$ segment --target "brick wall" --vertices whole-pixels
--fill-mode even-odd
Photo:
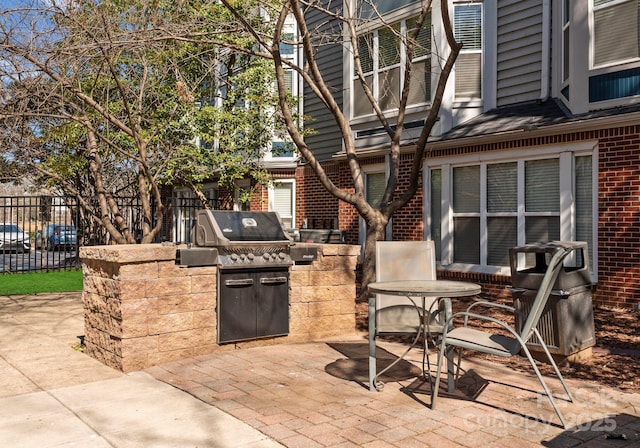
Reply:
[[[125,372],[143,369],[157,364],[215,352],[259,345],[313,341],[322,339],[352,337],[355,332],[355,270],[360,247],[343,245],[318,245],[319,258],[311,264],[292,266],[290,273],[290,335],[244,342],[218,345],[216,307],[217,267],[185,267],[176,265],[176,246],[151,244],[84,247],[80,250],[84,278],[83,301],[85,316],[85,352],[107,365]]]
[[[598,142],[599,151],[598,182],[598,283],[594,291],[594,303],[604,305],[630,308],[640,302],[640,264],[637,260],[640,252],[640,123],[612,129],[602,129],[500,142],[433,151],[432,156],[453,156],[472,153],[561,144],[589,140]],[[423,233],[422,211],[423,197],[422,188],[419,188],[414,199],[405,207],[397,212],[393,219],[393,240],[421,240]],[[305,178],[314,174],[307,168],[304,172],[305,180],[298,183],[305,186],[305,192],[298,188],[298,194],[318,199],[313,213],[333,218],[335,213],[335,206],[322,196],[328,196],[319,184]],[[346,203],[340,202],[337,207],[339,211],[339,228],[347,231],[347,243],[358,244],[358,215],[354,208]],[[475,275],[473,280],[481,282],[486,290],[502,294],[502,289],[510,284],[509,276],[485,282],[484,275]],[[337,168],[340,187],[347,191],[353,191],[353,185],[347,161],[339,163]],[[399,183],[401,187],[406,186],[412,154],[404,154]],[[383,157],[374,157],[368,160],[360,160],[363,166],[385,162]],[[298,220],[304,219],[306,210],[299,207]],[[495,286],[498,281],[504,281],[503,287]],[[313,188],[318,191],[306,191]]]

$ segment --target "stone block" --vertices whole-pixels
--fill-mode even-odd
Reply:
[[[141,337],[134,337],[121,340],[121,351],[123,359],[132,356],[138,356],[142,354],[146,356],[150,353],[154,353],[159,351],[159,336],[145,336]]]
[[[124,339],[128,340],[132,338],[138,338],[147,336],[154,333],[150,332],[149,323],[150,317],[143,314],[131,314],[120,321],[120,334],[112,333]],[[118,322],[115,319],[114,322]]]
[[[193,303],[191,295],[185,293],[177,295],[158,297],[157,300],[157,313],[161,315],[165,314],[182,313],[192,311],[193,307]]]
[[[147,280],[127,280],[119,282],[119,296],[122,301],[151,297],[151,296],[146,289]]]
[[[309,317],[309,303],[303,303],[297,302],[299,303],[291,303],[289,309],[290,321],[290,325],[292,325],[296,322],[301,319],[305,319]]]
[[[141,354],[129,355],[120,359],[120,370],[125,373],[139,371],[152,366],[153,365],[149,358],[149,354],[145,353],[139,353]]]
[[[210,309],[215,311],[217,304],[217,298],[215,293],[207,292],[202,293],[191,293],[190,297],[192,301],[191,309],[194,311]]]
[[[176,260],[176,247],[172,245],[152,244],[124,244],[122,245],[94,246],[84,246],[80,248],[79,257],[84,260],[97,260],[120,264],[135,263],[149,261]]]
[[[327,301],[323,302],[315,302],[309,303],[309,316],[314,317],[335,316],[344,314],[355,313],[355,304],[353,303],[349,304],[344,301]]]
[[[204,292],[215,293],[217,289],[217,269],[216,272],[211,273],[204,275],[196,275],[190,276],[191,282],[191,293],[200,293]]]
[[[192,330],[176,331],[169,333],[163,333],[158,335],[159,351],[163,352],[191,348],[198,346],[202,338],[200,329],[196,330],[190,329]]]
[[[149,334],[156,334],[160,335],[165,334],[174,334],[172,333],[193,329],[193,312],[186,312],[184,313],[178,313],[163,315],[152,316],[149,320]]]
[[[323,244],[319,246],[319,251],[322,255],[327,257],[332,256],[337,256],[339,253],[341,244]]]
[[[158,297],[175,295],[188,294],[191,292],[191,280],[187,277],[179,277],[175,278],[162,278],[146,280],[145,282],[146,294],[147,297]]]
[[[160,300],[152,297],[148,298],[134,299],[125,301],[120,304],[120,318],[126,319],[131,317],[140,316],[150,317],[158,314],[159,310],[158,304]]]
[[[310,286],[343,285],[352,285],[355,281],[355,271],[332,270],[334,271],[320,271],[310,272]]]
[[[216,325],[217,314],[215,309],[204,309],[206,310],[193,311],[193,328],[197,329],[209,327],[215,327]]]
[[[147,361],[148,365],[147,367],[160,364],[173,362],[182,360],[196,356],[195,349],[190,347],[190,348],[181,349],[151,353],[149,355]]]
[[[290,273],[290,285],[295,286],[307,286],[311,285],[311,275],[313,271],[292,270]]]
[[[181,266],[177,265],[174,260],[169,260],[167,261],[162,261],[158,262],[158,277],[170,277],[185,276]]]
[[[125,280],[132,279],[136,280],[149,279],[153,279],[158,277],[158,262],[143,262],[141,263],[135,263],[120,265],[116,278],[120,280]]]

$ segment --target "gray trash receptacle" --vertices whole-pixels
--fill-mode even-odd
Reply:
[[[583,242],[569,242],[555,241],[551,242],[530,244],[510,249],[510,259],[513,301],[516,312],[516,327],[520,328],[530,310],[550,259],[558,246],[573,246],[573,251],[568,257],[559,275],[537,328],[545,344],[553,355],[570,356],[596,344],[592,300],[592,286],[589,269],[587,244]],[[541,351],[542,347],[535,337],[527,346],[531,351]]]

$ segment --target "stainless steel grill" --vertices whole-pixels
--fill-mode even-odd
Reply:
[[[293,263],[290,253],[291,240],[276,212],[247,212],[202,210],[197,213],[195,229],[195,247],[179,250],[180,264],[195,266],[214,265],[218,266],[217,291],[217,343],[224,343],[287,335],[289,331],[289,268]]]
[[[206,210],[198,211],[195,232],[195,242],[197,247],[211,247],[216,248],[218,253],[216,263],[220,269],[240,269],[250,267],[265,267],[288,266],[293,264],[290,254],[290,247],[292,242],[277,213],[273,212],[245,212]]]

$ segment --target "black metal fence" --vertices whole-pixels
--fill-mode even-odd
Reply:
[[[78,247],[85,246],[111,244],[111,237],[105,229],[86,216],[75,197],[45,196],[0,196],[0,274],[9,273],[47,270],[74,269],[80,267]],[[202,204],[195,198],[174,198],[168,201],[160,235],[156,238],[156,242],[169,241],[177,243],[191,243],[191,233],[197,210],[202,209]],[[138,198],[119,197],[117,201],[121,214],[138,240],[142,237],[142,220],[141,205]],[[216,208],[217,203],[210,203],[211,207]]]

